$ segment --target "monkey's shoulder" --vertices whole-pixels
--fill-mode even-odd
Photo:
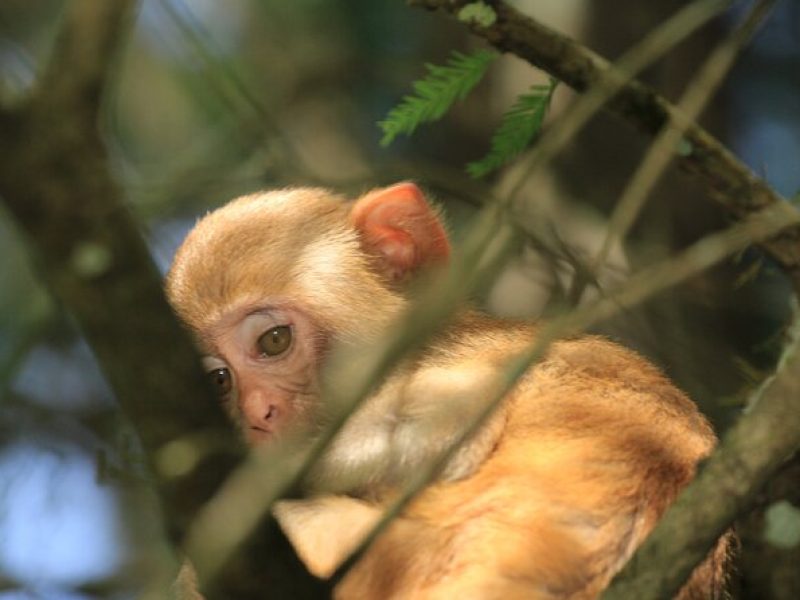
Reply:
[[[487,364],[498,366],[512,356],[521,352],[534,341],[538,327],[537,323],[499,318],[471,310],[458,315],[452,324],[436,335],[418,359],[420,363],[443,365],[450,363],[459,363],[477,358]]]
[[[603,430],[603,423],[635,424],[660,423],[668,429],[691,435],[703,449],[713,444],[714,436],[710,427],[693,402],[656,366],[633,350],[602,336],[580,335],[558,340],[549,345],[544,355],[520,380],[510,400],[516,411],[527,412],[536,420],[549,419],[560,427],[589,426]],[[426,365],[436,365],[438,369],[452,369],[454,373],[475,373],[470,377],[475,380],[483,370],[500,371],[516,356],[533,347],[542,324],[496,318],[476,312],[463,314],[455,326],[435,340],[424,359]]]
[[[487,363],[507,363],[512,357],[530,349],[535,342],[542,327],[542,323],[494,317],[475,311],[466,311],[457,318],[453,324],[435,337],[419,359],[422,364],[443,364],[461,362],[477,357]],[[659,369],[633,350],[602,336],[582,334],[559,339],[548,346],[543,357],[533,369],[545,369],[565,375],[610,380],[635,386],[672,385]]]

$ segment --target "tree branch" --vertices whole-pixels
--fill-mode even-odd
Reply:
[[[709,458],[693,482],[670,508],[640,549],[616,577],[603,596],[604,600],[643,599],[670,597],[677,592],[692,570],[707,554],[714,542],[736,518],[750,508],[763,485],[800,446],[800,322],[796,322],[792,342],[783,359],[776,376],[765,387],[748,412],[728,431],[716,452]]]
[[[124,206],[122,194],[108,171],[106,153],[96,125],[108,61],[90,55],[89,50],[103,48],[107,56],[112,48],[87,38],[94,35],[106,40],[121,33],[124,17],[133,5],[129,0],[110,3],[80,0],[71,3],[52,62],[33,97],[9,117],[7,133],[1,141],[4,159],[0,165],[0,193],[30,242],[39,269],[54,295],[70,310],[90,344],[119,401],[137,429],[151,466],[166,443],[201,430],[233,450],[238,444],[207,390],[188,338],[178,326],[164,298],[158,274],[137,227]],[[189,496],[207,499],[217,485],[213,477],[200,479],[187,490],[154,471],[178,540],[197,501]],[[195,410],[198,399],[208,398],[209,410]],[[91,64],[81,65],[84,57]]]
[[[169,538],[179,547],[190,522],[244,455],[239,440],[207,385],[191,341],[178,324],[165,299],[160,278],[138,228],[125,207],[122,194],[108,168],[108,156],[97,126],[102,95],[133,0],[75,0],[69,3],[52,57],[31,98],[17,107],[0,112],[4,134],[0,139],[0,195],[25,233],[43,279],[76,320],[93,351],[118,400],[137,431],[164,508]],[[268,522],[251,537],[261,546],[240,548],[217,586],[220,597],[261,598],[265,588],[285,597],[319,597],[320,585],[308,575],[275,525]],[[264,561],[265,552],[276,560]]]
[[[695,243],[678,255],[637,273],[603,297],[579,307],[544,324],[532,345],[507,363],[487,402],[486,409],[465,424],[461,435],[430,464],[420,466],[413,480],[406,483],[379,521],[343,564],[339,566],[332,580],[340,580],[393,518],[397,517],[409,501],[434,479],[456,450],[474,434],[532,365],[540,360],[552,342],[558,339],[584,331],[596,323],[642,302],[656,294],[706,270],[726,257],[741,251],[755,242],[767,238],[788,227],[800,225],[800,213],[786,204],[777,204],[757,212],[726,230],[709,235]],[[751,489],[746,481],[740,485],[749,495],[755,495],[762,482],[756,478]],[[719,537],[720,532],[708,532],[708,548]],[[800,446],[800,427],[794,433],[795,444]],[[630,595],[623,598],[649,598],[645,596]],[[796,402],[789,397],[782,402]],[[713,505],[713,497],[705,503]],[[706,555],[701,554],[694,565]],[[670,529],[666,529],[664,535],[669,536]],[[659,592],[651,597],[663,597]],[[711,493],[719,492],[711,486]]]
[[[672,597],[720,536],[751,504],[763,484],[800,446],[800,353],[795,342],[785,357],[783,368],[753,409],[733,427],[692,484],[686,489],[607,591],[603,598],[655,598]],[[797,228],[798,215],[780,196],[754,175],[716,140],[647,87],[635,81],[626,84],[607,107],[654,136],[671,119],[676,126],[685,128],[684,139],[690,144],[691,152],[678,158],[683,169],[699,177],[706,185],[710,194],[731,216],[746,223],[748,214],[766,215],[765,207],[782,223],[796,225],[759,243],[785,271],[800,295],[800,235]],[[600,80],[608,65],[588,49],[524,16],[501,1],[490,2],[497,15],[496,21],[487,28],[472,24],[473,32],[502,50],[512,52],[563,80],[580,92]],[[455,13],[468,2],[440,0],[409,0],[410,4]],[[696,245],[696,263],[701,264],[719,250],[710,238]],[[659,276],[650,282],[645,274],[637,279],[647,289],[655,282],[665,283],[669,273],[647,272]],[[612,302],[628,303],[619,295]],[[634,286],[629,288],[635,298]]]
[[[616,243],[621,243],[630,229],[644,205],[647,198],[665,169],[675,157],[677,148],[690,122],[685,122],[683,127],[672,122],[670,113],[667,121],[656,137],[617,203],[609,220],[608,231],[602,246],[593,262],[593,271],[597,273]],[[698,118],[732,66],[742,49],[748,44],[756,30],[773,8],[776,0],[758,0],[741,24],[731,35],[714,49],[699,68],[697,74],[687,86],[676,108],[693,123]]]
[[[37,84],[38,91],[33,98],[36,103],[51,110],[69,110],[74,116],[81,115],[93,126],[99,109],[104,86],[118,53],[120,33],[124,31],[134,5],[133,0],[123,0],[116,2],[88,2],[84,0],[78,0],[71,3],[65,13],[63,23],[58,32],[50,58]]]
[[[595,83],[609,67],[607,61],[572,39],[547,27],[512,7],[502,0],[489,0],[497,18],[492,25],[484,27],[474,23],[470,25],[471,31],[503,52],[510,52],[551,74],[579,92],[585,91]],[[756,176],[716,139],[695,123],[686,127],[684,138],[690,151],[678,157],[679,166],[702,181],[713,199],[732,217],[741,218],[770,204],[785,201],[762,180]],[[687,121],[669,102],[647,86],[637,81],[630,81],[606,107],[651,136],[657,134],[670,117],[679,125]],[[783,232],[775,238],[761,242],[760,246],[780,265],[790,278],[796,290],[800,290],[800,229],[791,229]],[[410,5],[457,15],[460,9],[471,2],[464,0],[407,0]]]

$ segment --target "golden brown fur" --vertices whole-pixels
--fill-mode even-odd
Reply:
[[[713,449],[714,436],[695,406],[657,370],[636,354],[600,337],[584,337],[555,343],[546,358],[522,380],[504,406],[502,435],[492,453],[471,477],[460,481],[439,483],[428,488],[376,544],[341,585],[337,598],[476,598],[519,599],[595,598],[638,546],[680,489],[692,478],[697,461]],[[459,362],[463,356],[481,355],[484,360],[499,362],[532,341],[536,328],[468,315],[446,334],[446,346],[431,346],[425,357],[428,366]],[[710,560],[700,568],[679,597],[686,599],[721,597],[725,546],[722,542]],[[331,532],[328,522],[317,530],[326,537]],[[310,547],[321,542],[310,534]],[[367,524],[353,530],[357,538]]]
[[[692,402],[650,364],[631,351],[602,338],[586,336],[554,343],[544,359],[524,376],[484,430],[450,463],[441,480],[428,487],[373,545],[335,591],[338,598],[367,599],[373,598],[594,599],[639,545],[715,443],[713,433]],[[408,303],[374,264],[374,251],[365,251],[347,205],[323,190],[301,189],[250,196],[237,201],[201,221],[178,254],[166,286],[173,305],[209,351],[214,349],[217,330],[235,307],[254,305],[266,298],[300,307],[333,342],[373,339]],[[503,363],[535,340],[535,325],[504,321],[465,311],[418,356],[404,362],[346,427],[316,473],[319,497],[278,504],[275,513],[312,573],[328,576],[381,513],[382,497],[457,434],[465,415],[480,409]],[[682,591],[681,599],[720,597],[726,544],[724,540]],[[361,459],[372,451],[375,459]]]

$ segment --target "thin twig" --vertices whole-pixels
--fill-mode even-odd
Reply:
[[[320,183],[318,177],[275,121],[269,111],[251,90],[247,83],[234,67],[218,57],[220,53],[214,49],[212,35],[183,0],[161,0],[160,4],[183,38],[187,41],[202,63],[206,65],[211,75],[210,81],[215,84],[212,88],[223,102],[234,112],[238,112],[239,105],[232,101],[223,86],[219,85],[218,81],[226,81],[235,92],[235,96],[241,99],[255,118],[248,118],[249,125],[242,126],[242,131],[261,140],[260,145],[268,150],[271,156],[279,159],[284,170],[298,174],[300,179]],[[280,153],[270,146],[276,143],[280,146]],[[177,1],[180,11],[173,5]]]
[[[533,149],[518,168],[509,170],[507,175],[498,186],[498,196],[508,198],[509,204],[514,201],[534,172],[545,167],[577,134],[606,103],[638,74],[715,16],[732,3],[728,0],[704,0],[691,3],[677,12],[630,49],[616,63],[610,64],[599,56],[590,54],[598,74],[591,81],[585,91],[552,126],[547,129]]]
[[[685,131],[699,116],[733,65],[735,60],[774,5],[776,0],[764,0],[757,2],[739,28],[716,48],[704,63],[678,103],[675,112],[670,113],[668,121],[656,138],[628,184],[610,219],[607,234],[597,255],[592,262],[591,268],[595,275],[599,272],[613,247],[624,239],[644,204],[647,197],[672,159],[679,150],[678,145]],[[576,287],[571,295],[576,304],[582,293],[581,280],[576,280]],[[675,116],[680,112],[683,122],[676,122]]]

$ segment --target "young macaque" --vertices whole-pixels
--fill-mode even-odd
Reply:
[[[637,548],[716,442],[712,430],[690,400],[642,357],[603,338],[586,336],[553,343],[546,357],[522,378],[484,427],[456,453],[440,476],[382,534],[336,588],[336,598],[594,599]],[[325,398],[320,396],[320,373],[334,344],[367,345],[380,336],[409,304],[409,283],[421,269],[445,264],[451,248],[439,217],[413,183],[402,183],[370,192],[352,204],[323,189],[292,189],[258,193],[238,199],[202,219],[180,247],[167,280],[168,295],[179,316],[195,332],[217,392],[250,444],[266,443],[300,423],[312,427],[325,412]],[[534,342],[537,325],[497,319],[466,309],[420,351],[405,359],[350,419],[308,480],[309,499],[280,502],[274,511],[301,558],[317,576],[329,576],[379,516],[388,498],[412,474],[456,439],[465,423],[488,403],[497,376],[510,358]],[[679,598],[715,598],[722,594],[724,539],[682,590]]]

